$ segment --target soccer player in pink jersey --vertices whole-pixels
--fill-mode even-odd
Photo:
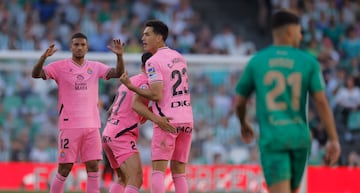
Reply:
[[[122,84],[118,89],[118,91],[114,101],[110,108],[111,113],[109,117],[105,128],[102,134],[102,138],[103,148],[110,163],[110,166],[116,171],[118,178],[118,182],[111,185],[109,192],[112,193],[121,192],[130,193],[138,193],[142,183],[143,176],[142,175],[142,167],[139,153],[136,144],[138,137],[138,125],[141,121],[145,122],[146,120],[133,111],[131,106],[134,93]],[[142,89],[148,89],[148,84],[147,77],[145,73],[145,61],[153,55],[147,52],[142,55],[142,63],[141,68],[143,73],[141,73],[130,78],[134,85]],[[148,106],[148,99],[142,98],[144,105]]]
[[[86,60],[85,55],[88,50],[88,41],[86,36],[81,33],[75,33],[71,38],[70,47],[72,54],[71,58],[52,62],[48,65],[43,67],[45,61],[48,57],[53,55],[57,50],[53,44],[44,52],[33,68],[32,75],[33,78],[41,78],[45,80],[52,79],[56,81],[59,95],[58,100],[59,124],[58,151],[58,172],[52,182],[50,189],[50,193],[60,193],[64,192],[64,183],[72,168],[73,164],[77,162],[80,155],[80,161],[85,163],[87,174],[86,193],[100,193],[99,184],[98,163],[102,158],[102,153],[100,131],[100,121],[98,105],[98,86],[99,78],[105,79],[118,78],[124,71],[124,63],[122,58],[124,47],[120,40],[113,40],[113,46],[107,46],[111,51],[116,54],[117,58],[116,68],[112,68],[100,62]]]
[[[154,54],[146,63],[146,71],[150,85],[149,89],[140,89],[132,84],[126,72],[119,78],[128,88],[136,93],[153,101],[152,110],[154,113],[163,117],[171,117],[170,122],[172,127],[154,122],[152,145],[152,172],[151,193],[165,193],[164,176],[169,160],[176,193],[188,193],[188,185],[186,179],[186,164],[188,160],[190,150],[193,127],[193,116],[190,98],[190,93],[188,83],[188,71],[187,64],[183,56],[176,51],[167,47],[165,43],[168,35],[168,28],[163,22],[156,20],[150,20],[145,24],[142,39],[144,50]],[[141,115],[151,120],[150,111],[141,102],[133,101],[133,109]]]

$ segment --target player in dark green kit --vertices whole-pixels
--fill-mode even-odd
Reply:
[[[328,104],[324,91],[324,83],[319,64],[315,58],[296,48],[300,43],[302,37],[301,32],[301,28],[298,16],[286,10],[280,10],[273,14],[272,21],[273,45],[257,53],[248,63],[236,87],[236,112],[241,124],[241,129],[242,139],[248,143],[254,139],[255,135],[253,130],[246,120],[246,105],[248,97],[255,91],[256,97],[257,116],[260,127],[259,146],[261,162],[266,182],[268,186],[270,193],[295,193],[298,189],[305,168],[309,153],[311,144],[311,136],[307,121],[307,108],[308,94],[313,97],[322,122],[325,124],[329,139],[326,152],[325,160],[328,165],[336,163],[340,154],[340,147],[332,113]]]

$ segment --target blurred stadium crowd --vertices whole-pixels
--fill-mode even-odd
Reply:
[[[113,38],[119,38],[126,43],[126,53],[141,53],[142,49],[140,39],[143,22],[150,18],[155,18],[163,21],[169,25],[170,33],[168,45],[183,53],[196,54],[207,54],[250,55],[256,52],[257,44],[246,40],[228,25],[219,31],[212,30],[209,25],[202,21],[200,12],[193,8],[190,0],[112,0],[103,1],[99,0],[5,0],[0,2],[0,50],[45,50],[53,41],[60,50],[68,50],[69,38],[73,32],[83,31],[89,38],[90,51],[107,52],[107,46]],[[339,164],[355,166],[360,165],[360,157],[358,153],[360,149],[360,56],[360,1],[340,0],[275,0],[269,1],[259,0],[259,4],[269,3],[272,11],[280,7],[292,9],[300,14],[303,31],[303,40],[302,49],[317,58],[321,63],[326,83],[326,90],[337,121],[337,127],[343,147],[343,153]],[[0,161],[57,162],[57,92],[55,82],[32,79],[29,69],[35,61],[28,61],[24,66],[25,70],[17,71],[0,70]],[[190,163],[195,164],[219,164],[223,163],[234,164],[243,163],[258,164],[258,153],[255,143],[248,145],[242,144],[240,140],[239,125],[233,110],[234,87],[241,73],[240,68],[238,72],[221,71],[205,72],[191,72],[191,85],[195,127]],[[324,128],[310,104],[309,121],[314,138],[309,164],[321,165],[326,139]],[[115,81],[100,81],[101,116],[104,124],[107,116],[106,112],[111,103],[119,83]],[[149,122],[142,126],[140,138],[138,144],[144,164],[150,164],[151,125]],[[251,100],[249,117],[257,128],[254,100]],[[4,61],[0,59],[0,65],[11,65],[12,61]],[[259,10],[259,19],[264,18],[263,12]],[[259,25],[266,25],[266,22],[259,22]]]

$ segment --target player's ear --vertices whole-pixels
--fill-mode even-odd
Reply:
[[[86,46],[86,51],[90,50],[89,49],[89,45],[87,41]]]
[[[286,34],[288,37],[292,37],[294,34],[294,27],[291,25],[287,25],[285,31],[286,29]]]
[[[159,42],[163,42],[163,36],[159,34],[157,34],[156,37],[156,41]]]

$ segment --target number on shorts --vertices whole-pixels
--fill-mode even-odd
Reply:
[[[136,147],[136,143],[134,141],[130,141],[131,147],[134,151],[135,150],[138,149]]]
[[[275,81],[276,83],[274,88],[267,93],[266,98],[266,102],[268,110],[274,111],[277,110],[285,110],[288,108],[287,104],[283,101],[275,101],[277,97],[281,95],[285,92],[286,86],[290,85],[291,89],[291,108],[296,111],[300,109],[300,105],[301,85],[302,77],[300,73],[295,73],[297,72],[290,74],[286,79],[285,77],[281,72],[275,71],[269,71],[265,76],[265,77],[264,81],[265,85],[270,85]]]
[[[61,143],[60,146],[62,149],[68,149],[69,147],[68,148],[69,140],[68,138],[63,138],[65,139],[61,139],[60,142]]]

